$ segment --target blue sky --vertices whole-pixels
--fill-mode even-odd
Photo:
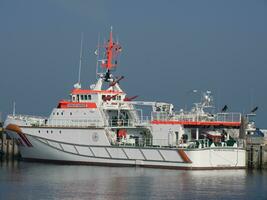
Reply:
[[[16,101],[16,109],[18,113],[41,115],[47,116],[60,99],[67,98],[73,84],[77,82],[79,58],[80,38],[81,32],[84,32],[84,57],[82,69],[82,87],[87,87],[95,81],[95,67],[96,59],[94,53],[97,43],[98,33],[103,38],[107,38],[112,24],[115,38],[119,38],[123,51],[120,57],[120,65],[115,73],[126,77],[121,83],[123,89],[127,91],[130,96],[139,95],[138,100],[152,100],[173,102],[177,110],[184,107],[189,107],[198,97],[189,92],[196,88],[200,91],[211,90],[214,94],[218,109],[227,104],[231,111],[239,111],[245,113],[258,105],[257,122],[260,127],[267,127],[265,120],[267,116],[267,95],[266,91],[267,81],[267,1],[261,0],[186,0],[182,1],[174,0],[136,1],[80,0],[12,0],[0,0],[0,67],[1,71],[0,86],[1,93],[0,110],[4,116],[12,111],[12,102]]]

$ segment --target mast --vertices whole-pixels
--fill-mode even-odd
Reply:
[[[113,35],[112,26],[110,31],[109,38],[107,42],[104,41],[104,46],[103,44],[104,50],[104,58],[98,60],[99,52],[100,54],[99,47],[100,47],[98,44],[98,47],[95,53],[97,57],[97,61],[98,61],[102,62],[100,66],[104,69],[106,69],[106,72],[102,73],[98,73],[98,63],[96,66],[96,75],[100,77],[97,81],[96,85],[94,87],[95,90],[101,90],[103,82],[108,82],[110,83],[110,87],[116,87],[116,90],[121,91],[117,83],[122,79],[124,78],[122,77],[121,76],[118,80],[114,79],[111,73],[111,70],[117,67],[118,65],[117,59],[119,54],[122,50],[122,49],[118,42],[114,42],[113,39]]]
[[[117,67],[118,63],[117,64],[117,59],[119,52],[121,52],[122,49],[120,45],[119,44],[114,42],[113,39],[113,37],[112,26],[111,29],[108,42],[105,45],[105,54],[106,58],[103,60],[101,65],[102,67],[107,69],[105,76],[105,81],[108,82],[110,81],[111,75],[110,73],[111,69]]]

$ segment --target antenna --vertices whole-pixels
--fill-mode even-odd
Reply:
[[[83,48],[83,31],[81,34],[81,44],[80,53],[79,66],[78,77],[78,81],[75,85],[74,83],[74,88],[79,89],[81,88],[81,70],[82,62]]]
[[[15,116],[16,104],[14,100],[13,105],[13,116]]]
[[[99,55],[100,51],[99,53],[100,43],[100,34],[98,34],[98,41],[97,48],[95,52],[96,56],[97,56],[96,61],[96,78],[97,80],[98,73],[98,69]]]
[[[83,46],[83,31],[81,34],[81,40],[80,55],[79,66],[78,81],[79,85],[81,82],[81,70],[82,60]]]

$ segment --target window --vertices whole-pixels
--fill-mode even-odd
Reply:
[[[47,129],[47,134],[49,132]]]
[[[70,115],[72,115],[72,112],[70,112]]]
[[[59,115],[58,111],[57,114],[58,115]]]
[[[105,95],[102,95],[102,100],[106,99],[105,98]]]
[[[53,133],[52,129],[51,132],[52,133]]]
[[[79,103],[79,95],[77,95],[77,100]]]
[[[76,100],[74,95],[73,97],[72,95],[72,101],[75,101]]]
[[[116,99],[121,100],[121,96],[117,96],[119,97]]]
[[[38,130],[38,133],[40,133],[40,130]]]
[[[65,113],[61,112],[61,116],[62,115]]]
[[[91,100],[91,95],[88,95],[88,100]]]
[[[85,96],[84,94],[84,98],[86,101],[88,96],[86,94]]]
[[[61,130],[59,132],[61,135]]]
[[[84,100],[84,95],[81,95],[81,100]]]

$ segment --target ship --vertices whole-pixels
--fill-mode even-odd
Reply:
[[[13,114],[7,116],[4,124],[5,132],[16,141],[23,161],[34,161],[76,164],[118,166],[128,166],[179,169],[237,169],[246,167],[246,153],[243,140],[238,137],[242,129],[242,114],[227,112],[227,107],[222,108],[221,112],[214,112],[214,101],[212,93],[208,91],[202,93],[200,101],[192,106],[191,110],[187,111],[182,109],[176,111],[173,104],[169,103],[153,101],[136,101],[137,96],[130,97],[122,90],[120,83],[124,77],[115,77],[113,73],[118,65],[118,56],[122,50],[121,45],[113,39],[113,33],[111,29],[108,41],[103,44],[103,58],[99,60],[99,67],[102,71],[97,73],[96,82],[88,88],[82,89],[80,82],[74,85],[67,100],[60,100],[48,117]],[[148,113],[146,118],[144,113]]]

